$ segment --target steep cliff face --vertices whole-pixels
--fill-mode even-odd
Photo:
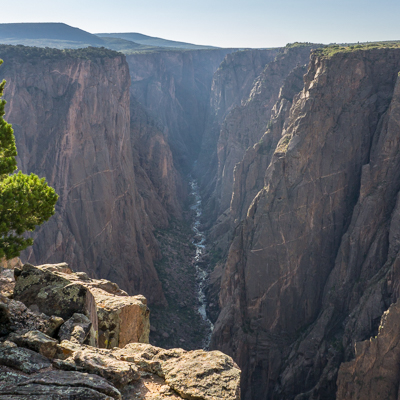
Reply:
[[[164,135],[156,121],[147,114],[140,103],[133,97],[131,97],[130,115],[131,119],[131,141],[136,185],[143,201],[143,206],[154,227],[159,228],[167,228],[170,217],[182,219],[182,203],[181,199],[185,197],[186,193],[184,185],[181,177],[175,169],[173,157],[169,146]]]
[[[293,69],[285,79],[281,88],[280,88],[278,100],[271,111],[271,118],[267,130],[258,142],[254,145],[249,147],[244,154],[243,159],[235,165],[233,173],[233,187],[230,211],[230,218],[236,223],[245,218],[249,207],[254,198],[257,194],[264,186],[265,171],[269,164],[276,148],[277,144],[281,138],[282,130],[285,122],[289,114],[294,96],[302,90],[303,84],[303,77],[307,70],[307,66],[298,66]]]
[[[255,81],[248,98],[244,100],[242,105],[231,110],[221,125],[217,146],[218,165],[217,169],[215,193],[214,192],[217,216],[230,207],[233,183],[233,173],[236,163],[242,160],[246,149],[258,142],[267,129],[271,118],[272,109],[278,98],[280,89],[289,73],[298,65],[303,65],[309,62],[310,46],[299,47],[283,49],[273,62],[268,63],[262,72]]]
[[[253,199],[244,221],[237,227],[223,275],[220,302],[222,309],[213,335],[212,346],[232,354],[243,370],[243,399],[334,399],[337,370],[343,357],[351,358],[354,340],[363,340],[373,332],[382,313],[390,303],[391,288],[385,275],[396,258],[389,251],[388,238],[392,237],[394,250],[399,246],[397,234],[390,235],[391,216],[395,206],[398,190],[398,120],[396,79],[400,66],[400,49],[375,49],[338,53],[331,55],[316,51],[312,55],[302,92],[296,96],[289,112],[283,107],[280,112],[289,115],[276,133],[280,138],[265,174],[264,186]],[[254,174],[245,175],[241,186],[251,185]],[[241,209],[236,215],[244,215]]]
[[[161,123],[165,135],[170,146],[177,166],[186,169],[190,168],[197,157],[200,147],[208,109],[211,83],[213,75],[226,54],[230,53],[234,49],[218,49],[214,50],[180,51],[166,51],[128,55],[127,60],[130,69],[131,81],[131,93],[144,107],[147,112]]]
[[[242,100],[248,97],[255,80],[263,70],[266,65],[273,60],[279,52],[280,48],[275,49],[261,50],[244,50],[235,52],[226,56],[213,77],[210,100],[211,111],[215,116],[220,124],[226,116],[235,106],[239,106]]]
[[[248,50],[238,51],[227,55],[217,70],[214,74],[211,86],[209,113],[202,140],[200,152],[196,168],[197,174],[200,178],[202,184],[204,197],[208,202],[208,208],[215,211],[215,201],[217,200],[213,194],[216,182],[216,175],[218,167],[217,146],[218,140],[220,135],[221,125],[226,117],[233,108],[241,105],[242,101],[247,100],[255,80],[263,70],[266,64],[274,60],[275,56],[279,53],[280,48],[265,50]]]
[[[343,324],[344,329],[343,340],[345,362],[353,359],[355,349],[355,360],[341,365],[338,380],[338,390],[337,399],[368,399],[377,398],[398,399],[399,380],[396,374],[398,362],[398,314],[400,250],[400,170],[400,78],[398,78],[390,106],[378,128],[379,136],[375,137],[371,152],[369,163],[363,167],[359,200],[355,208],[350,226],[342,242],[335,264],[324,293],[324,308],[333,307],[336,312],[348,315]],[[381,316],[390,303],[396,303],[391,305],[388,311]],[[352,377],[354,384],[348,381]]]
[[[0,55],[5,62],[0,74],[8,81],[4,97],[8,100],[6,119],[13,124],[19,152],[19,168],[26,173],[34,172],[41,176],[45,176],[60,196],[54,217],[35,232],[35,245],[22,256],[25,260],[37,263],[57,262],[64,259],[74,268],[78,268],[92,276],[112,279],[131,294],[144,293],[151,302],[165,302],[163,292],[153,265],[153,259],[159,256],[158,246],[152,232],[153,226],[145,211],[144,202],[137,190],[135,175],[132,171],[134,162],[130,132],[129,70],[123,55],[106,50],[63,51],[2,46]]]
[[[399,397],[399,368],[400,354],[399,337],[400,327],[398,326],[400,318],[399,313],[399,305],[397,303],[392,305],[382,318],[382,324],[379,328],[379,334],[374,338],[356,343],[355,354],[355,359],[349,362],[343,363],[340,367],[338,378],[338,382],[337,400],[349,400],[358,399],[367,400],[378,399],[397,400]]]

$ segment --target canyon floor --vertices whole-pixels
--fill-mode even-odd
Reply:
[[[168,229],[158,230],[155,235],[160,244],[163,257],[160,261],[156,262],[155,267],[162,284],[165,296],[168,303],[167,307],[159,306],[151,306],[151,321],[150,342],[157,346],[165,348],[181,347],[187,350],[199,349],[204,347],[204,342],[210,334],[209,327],[198,311],[200,304],[198,297],[198,288],[199,284],[196,274],[195,260],[196,254],[196,244],[199,239],[193,231],[193,225],[195,221],[195,213],[191,208],[195,201],[194,195],[190,194],[184,207],[183,220],[173,219]],[[206,252],[199,261],[204,266],[211,272],[213,265],[212,261]]]

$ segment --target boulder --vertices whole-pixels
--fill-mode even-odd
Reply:
[[[185,399],[223,400],[240,400],[240,368],[233,362],[232,358],[218,351],[207,352],[203,350],[196,350],[187,352],[177,359],[172,358],[162,363],[162,370],[165,376],[165,382]]]
[[[188,351],[181,349],[174,349],[166,350],[146,344],[132,343],[119,350],[114,350],[113,355],[121,360],[129,361],[134,363],[143,371],[157,374],[164,379],[166,384],[175,391],[182,397],[187,399],[218,400],[240,400],[240,370],[230,357],[218,351],[207,352],[202,350]]]
[[[106,348],[123,347],[129,343],[137,342],[144,343],[149,343],[150,323],[149,316],[150,312],[148,308],[146,299],[142,296],[111,296],[102,289],[91,289],[96,301],[98,313],[99,329],[99,347]]]
[[[65,396],[66,393],[77,396],[79,393],[79,399],[98,399],[109,398],[108,395],[114,399],[121,399],[121,393],[105,379],[96,375],[72,371],[59,371],[55,370],[37,374],[31,377],[20,380],[18,384],[2,390],[3,394],[27,394],[30,389],[32,395],[46,393],[50,396],[59,395]],[[74,392],[68,392],[69,388],[80,389]],[[107,396],[100,396],[96,393],[100,393]],[[63,398],[69,399],[71,397],[56,397]],[[94,397],[82,397],[91,395]],[[59,390],[56,389],[58,386]]]
[[[58,341],[48,336],[42,332],[38,331],[31,331],[21,335],[16,333],[9,335],[8,339],[16,344],[21,347],[27,348],[35,351],[44,356],[52,359],[55,355],[57,348]]]
[[[90,331],[91,323],[89,319],[83,314],[76,313],[62,325],[58,334],[60,341],[66,340],[82,344],[85,340]]]
[[[42,369],[50,367],[51,363],[49,359],[31,350],[24,348],[1,346],[0,349],[0,365],[2,365],[10,367],[29,374],[40,371]]]
[[[98,324],[95,300],[92,294],[88,288],[76,282],[72,282],[66,278],[70,275],[62,272],[68,270],[65,264],[45,265],[36,267],[26,263],[22,268],[21,272],[17,278],[16,284],[14,290],[14,298],[22,302],[29,307],[30,306],[36,305],[41,312],[50,315],[55,315],[66,320],[70,318],[75,313],[80,313],[86,315],[90,320],[92,324],[92,332],[90,336],[89,343],[96,346],[96,333]]]
[[[113,355],[109,350],[97,349],[90,346],[81,346],[68,341],[64,341],[59,345],[59,349],[63,351],[64,355],[70,356],[64,360],[56,361],[55,364],[59,369],[85,372],[98,375],[106,379],[119,388],[123,387],[132,382],[139,380],[140,376],[138,372],[138,368],[134,363],[122,361]]]

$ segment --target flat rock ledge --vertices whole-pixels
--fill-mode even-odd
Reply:
[[[37,267],[27,264],[16,266],[16,281],[12,296],[8,283],[5,291],[0,290],[0,400],[17,399],[21,400],[86,399],[157,400],[167,399],[212,400],[240,400],[240,370],[230,357],[218,351],[207,352],[202,350],[188,351],[179,348],[166,350],[144,343],[149,316],[146,299],[142,296],[129,296],[114,284],[103,280],[92,280],[82,273],[73,273],[66,264],[48,265]],[[97,332],[102,331],[103,339],[95,342],[96,346],[91,345],[89,327],[97,323]],[[119,322],[119,327],[117,332],[115,324]],[[86,335],[85,343],[81,342]],[[103,348],[96,347],[99,343]]]

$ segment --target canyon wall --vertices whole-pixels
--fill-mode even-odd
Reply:
[[[160,124],[170,146],[177,168],[187,171],[192,168],[193,161],[198,157],[208,113],[211,83],[214,73],[227,53],[231,53],[235,49],[216,49],[212,50],[180,51],[176,50],[132,54],[127,56],[131,77],[131,95],[137,99],[148,113]]]
[[[168,225],[168,211],[179,218],[180,208],[177,199],[169,190],[178,191],[174,184],[179,185],[172,165],[171,154],[160,132],[155,128],[142,128],[148,122],[138,106],[131,127],[130,112],[130,81],[129,68],[123,55],[108,50],[94,49],[71,51],[5,46],[1,46],[0,57],[5,60],[0,72],[7,81],[5,93],[7,121],[13,124],[19,153],[18,166],[25,173],[33,172],[46,178],[60,196],[56,208],[56,215],[34,233],[35,244],[21,256],[26,262],[43,263],[66,261],[75,269],[87,272],[90,276],[111,279],[132,294],[145,294],[151,303],[163,304],[165,300],[153,263],[160,255],[158,244],[153,235],[153,228]],[[146,130],[153,132],[147,136],[144,144],[141,138]],[[142,146],[133,151],[134,144],[139,142]],[[150,164],[152,176],[147,176]],[[156,187],[162,178],[165,183]],[[164,188],[170,182],[170,189]]]
[[[297,86],[299,69],[288,77],[275,106],[269,128],[258,144],[248,150],[235,173],[233,211],[238,222],[221,281],[220,304],[221,309],[212,338],[212,346],[232,355],[243,370],[242,399],[335,399],[336,379],[340,363],[353,357],[354,342],[368,338],[376,333],[382,313],[394,299],[395,293],[393,274],[399,240],[396,231],[396,203],[399,190],[398,145],[399,132],[397,75],[400,69],[400,49],[378,49],[330,52],[321,50],[313,51],[302,91],[293,97],[291,81]],[[250,203],[246,188],[259,191]]]
[[[215,206],[219,200],[215,194],[219,167],[219,162],[217,150],[221,131],[221,127],[230,112],[241,105],[241,103],[247,99],[256,79],[263,70],[267,64],[274,60],[275,56],[279,53],[280,49],[276,49],[258,50],[258,49],[238,51],[227,55],[215,73],[211,85],[210,106],[196,169],[196,173],[199,178],[202,185],[204,199],[207,203],[207,226],[211,225],[221,207]]]
[[[215,194],[217,198],[216,203],[219,207],[218,214],[222,213],[230,207],[233,183],[233,173],[235,166],[242,158],[247,148],[258,142],[268,127],[272,109],[278,98],[280,88],[288,74],[298,65],[303,65],[309,62],[310,47],[306,46],[287,48],[283,49],[276,59],[266,65],[262,72],[254,83],[248,98],[244,100],[242,105],[233,109],[225,119],[222,125],[217,145],[218,167]]]
[[[211,98],[211,108],[209,122],[205,134],[197,168],[201,180],[206,207],[205,212],[207,219],[204,223],[206,228],[211,228],[209,235],[218,251],[226,255],[235,225],[238,192],[234,185],[235,166],[241,162],[247,149],[258,143],[263,135],[270,127],[273,108],[280,94],[280,89],[286,80],[290,81],[280,96],[286,99],[291,99],[286,92],[295,93],[302,89],[302,70],[293,77],[292,71],[308,63],[311,48],[316,46],[307,45],[289,46],[263,51],[263,57],[255,50],[234,53],[227,56],[214,76]],[[271,154],[280,136],[270,135],[270,142],[264,146],[263,152]],[[246,187],[245,192],[250,201],[259,190],[250,191]],[[236,202],[231,209],[233,195]],[[265,157],[263,162],[269,165]]]
[[[186,190],[181,176],[174,167],[174,160],[170,148],[159,124],[151,117],[146,112],[143,107],[135,98],[131,96],[130,107],[130,116],[131,120],[130,127],[132,151],[133,156],[134,172],[138,192],[143,200],[143,204],[145,211],[154,227],[164,229],[168,227],[170,218],[182,219],[182,200],[186,195]]]

